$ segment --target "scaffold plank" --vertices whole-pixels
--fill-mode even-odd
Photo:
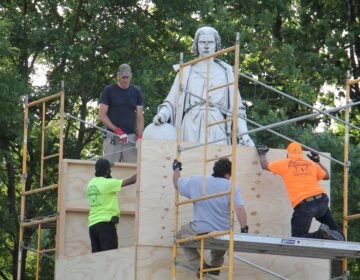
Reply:
[[[344,241],[340,241],[317,239],[286,237],[279,237],[262,235],[244,234],[235,234],[234,250],[238,252],[256,253],[278,255],[327,259],[342,259],[343,257],[360,258],[360,243]],[[228,246],[229,239],[229,235],[206,239],[204,243],[206,249],[223,249]],[[199,242],[191,242],[183,245],[187,247],[199,247]]]

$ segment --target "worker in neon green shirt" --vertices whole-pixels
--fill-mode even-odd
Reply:
[[[116,179],[111,177],[111,165],[108,160],[101,158],[95,163],[95,177],[90,180],[87,187],[87,197],[90,207],[88,221],[90,239],[91,241],[92,253],[119,248],[118,247],[118,240],[116,228],[116,225],[119,221],[120,211],[118,203],[117,193],[124,187],[136,183],[136,174],[126,179]]]

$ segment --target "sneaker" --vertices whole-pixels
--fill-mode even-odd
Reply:
[[[328,225],[322,224],[321,224],[319,228],[319,231],[322,238],[325,239],[331,240],[344,241],[344,236],[339,232],[335,230],[331,230]]]

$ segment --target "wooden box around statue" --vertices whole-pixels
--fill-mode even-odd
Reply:
[[[96,280],[125,279],[150,280],[171,279],[174,208],[174,190],[172,184],[172,173],[171,164],[176,155],[176,141],[163,141],[142,139],[137,165],[117,163],[112,168],[113,177],[125,178],[138,170],[138,181],[136,185],[125,188],[119,194],[119,201],[122,214],[118,228],[119,249],[91,254],[87,223],[88,207],[85,194],[87,183],[94,175],[94,161],[71,160],[65,159],[62,163],[58,253],[57,251],[55,280],[92,279]],[[290,236],[290,220],[292,211],[280,177],[261,170],[255,148],[245,147],[237,147],[236,180],[241,189],[248,216],[248,223],[251,233],[274,236]],[[301,279],[330,279],[330,260],[235,252],[236,255],[292,280]],[[182,177],[203,174],[203,164],[204,146],[181,152],[181,160],[183,164]],[[234,259],[233,279],[278,279],[271,275]],[[220,145],[208,145],[208,157],[218,157],[231,154],[231,147]],[[180,224],[191,220],[192,212],[191,205],[180,206]],[[196,279],[193,271],[178,266],[176,279]],[[269,161],[286,157],[286,150],[270,149],[268,156]],[[320,182],[329,194],[330,181]],[[219,279],[228,279],[226,270],[220,273]],[[211,174],[213,162],[207,164],[208,174]],[[322,158],[322,163],[329,168],[330,162]],[[313,221],[312,230],[316,230],[319,224]],[[239,231],[240,227],[236,220],[234,230]],[[179,249],[179,257],[182,258],[182,249]]]

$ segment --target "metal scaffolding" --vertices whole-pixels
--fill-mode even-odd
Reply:
[[[63,157],[63,138],[64,116],[64,84],[62,83],[60,92],[33,102],[29,103],[27,97],[24,98],[24,139],[23,146],[22,177],[21,205],[20,216],[19,241],[18,262],[17,279],[20,280],[24,271],[23,267],[26,267],[26,259],[23,259],[25,250],[36,253],[36,280],[39,280],[40,268],[40,258],[50,253],[54,255],[56,254],[58,234],[58,212],[60,200],[61,178],[61,161]],[[39,105],[41,113],[41,136],[40,143],[41,147],[40,168],[40,181],[38,185],[32,186],[28,190],[28,143],[30,119],[29,114],[29,109]],[[27,217],[27,210],[31,201],[27,203],[26,198],[39,193],[47,192],[49,191],[56,191],[57,207],[52,214],[39,217]],[[56,124],[52,123],[51,128],[55,125],[58,129],[58,137],[59,141],[57,153],[49,155],[45,154],[45,143],[46,131],[51,127],[46,125],[47,103],[51,102],[59,100],[58,120]],[[56,184],[44,185],[45,177],[45,162],[51,159],[58,159],[57,164],[58,175]],[[54,227],[54,223],[56,228],[55,244],[55,248],[42,248],[41,239],[42,230],[46,227]],[[31,227],[37,227],[37,245],[36,249],[28,247],[24,242],[24,230]]]
[[[240,36],[237,32],[235,46],[221,50],[212,54],[195,59],[183,64],[182,54],[180,58],[179,83],[179,94],[177,107],[181,106],[181,95],[184,94],[183,75],[183,71],[184,67],[195,64],[201,61],[207,61],[207,72],[205,80],[205,91],[206,95],[205,102],[205,127],[204,134],[205,134],[203,162],[203,193],[205,193],[205,185],[206,169],[207,164],[219,159],[221,157],[211,158],[208,157],[208,151],[207,147],[209,143],[208,138],[208,128],[213,125],[217,125],[226,122],[232,122],[232,132],[231,136],[232,150],[231,155],[222,155],[221,158],[231,157],[232,164],[231,177],[231,187],[229,191],[212,195],[204,196],[194,199],[189,199],[180,201],[178,189],[175,192],[174,217],[174,237],[173,250],[172,273],[172,278],[176,280],[177,250],[178,245],[186,243],[195,239],[200,242],[200,265],[199,277],[203,280],[203,273],[218,270],[228,270],[228,280],[233,279],[234,230],[234,196],[236,181],[235,183],[237,138],[238,105],[238,96],[237,92],[238,86],[239,50]],[[230,195],[230,229],[222,232],[218,232],[199,236],[182,239],[176,239],[176,233],[178,232],[179,210],[179,206],[202,200],[210,199],[216,197],[224,196],[225,195]],[[227,118],[222,121],[215,123],[209,123],[208,117],[209,105],[209,93],[216,89],[229,87],[231,84],[234,88],[234,99],[232,100],[234,107],[231,119]],[[228,265],[215,268],[206,268],[203,266],[204,258],[204,242],[206,239],[223,235],[229,235],[228,246],[229,261]],[[210,64],[210,59],[230,52],[234,52],[234,81],[212,88],[209,87]],[[180,159],[181,153],[181,127],[177,126],[177,159]]]
[[[345,125],[344,138],[344,171],[343,194],[343,231],[346,241],[348,237],[348,221],[360,218],[360,214],[349,215],[348,208],[348,183],[349,171],[351,163],[349,160],[349,125]],[[349,116],[350,114],[350,106],[352,105],[350,101],[350,89],[351,85],[358,84],[360,83],[360,78],[356,79],[351,79],[349,73],[347,73],[347,77],[345,85],[346,91],[345,100],[347,108],[345,110],[345,123],[348,124],[350,120]],[[347,258],[344,257],[342,265],[343,279],[347,279],[348,271],[347,273],[348,262]]]
[[[238,77],[243,77],[249,80],[296,102],[314,110],[314,113],[296,118],[267,125],[262,125],[238,115],[237,110],[227,113],[232,113],[232,121],[236,122],[238,118],[242,118],[257,128],[248,131],[249,134],[265,130],[289,141],[296,141],[271,129],[301,120],[304,120],[321,114],[329,117],[345,126],[344,145],[344,161],[333,158],[303,144],[301,145],[307,150],[317,152],[331,161],[344,166],[344,197],[343,232],[347,241],[348,220],[360,218],[360,214],[348,215],[348,176],[350,164],[348,157],[349,128],[360,130],[358,126],[350,123],[349,118],[349,108],[359,105],[360,102],[351,103],[349,98],[350,86],[360,82],[360,79],[352,80],[349,77],[346,81],[346,105],[326,110],[321,110],[294,97],[271,87],[238,71],[239,43],[237,34],[236,46],[184,63],[182,55],[180,56],[179,87],[179,101],[182,94],[189,94],[197,98],[204,103],[206,108],[205,128],[205,142],[185,147],[181,147],[181,132],[180,127],[177,127],[177,159],[180,159],[181,152],[204,146],[203,168],[204,172],[203,176],[206,177],[206,164],[219,158],[207,158],[207,146],[225,139],[219,139],[211,142],[207,140],[208,126],[217,124],[208,124],[207,113],[209,105],[208,94],[213,89],[208,88],[209,62],[206,83],[206,98],[203,98],[189,92],[186,92],[182,84],[183,68],[196,63],[228,52],[235,51],[234,71],[235,73],[234,88],[238,87]],[[204,196],[197,199],[191,199],[180,201],[178,190],[175,194],[174,225],[173,229],[175,235],[178,230],[179,210],[179,206],[202,200],[224,195],[231,195],[231,200],[230,213],[231,229],[227,231],[206,234],[200,236],[178,239],[174,235],[173,252],[172,278],[176,280],[177,251],[179,244],[200,249],[200,279],[202,279],[202,272],[228,269],[228,279],[232,279],[233,271],[233,259],[239,259],[234,255],[234,251],[242,251],[241,247],[236,244],[239,240],[234,240],[234,204],[232,195],[235,187],[235,174],[231,175],[231,191],[210,196]],[[347,262],[347,257],[359,257],[360,251],[358,243],[345,244],[349,242],[342,242],[334,245],[331,241],[327,243],[328,247],[324,246],[323,242],[315,241],[309,245],[310,250],[308,256],[318,257],[312,252],[316,251],[318,256],[338,259],[343,257],[343,274],[340,278],[348,279]],[[204,249],[214,248],[214,244],[210,241],[219,239],[222,240],[220,247],[224,248],[228,243],[229,255],[229,264],[218,268],[206,269],[203,268]],[[232,153],[229,155],[223,155],[223,157],[232,157],[232,174],[236,168],[236,145],[232,144]],[[289,251],[288,255],[299,256],[304,253],[304,249],[292,248],[289,246]],[[345,121],[330,114],[341,109],[345,109]],[[232,138],[232,143],[236,143],[236,137],[243,134],[236,135],[236,125],[233,125]],[[258,244],[263,250],[252,251],[262,253],[264,249],[267,245],[262,243],[260,239],[257,239]],[[272,253],[277,254],[282,254],[273,250]],[[324,253],[320,253],[324,247]],[[236,99],[233,104],[237,104]],[[248,237],[243,236],[244,240]],[[349,246],[353,248],[348,250]]]

